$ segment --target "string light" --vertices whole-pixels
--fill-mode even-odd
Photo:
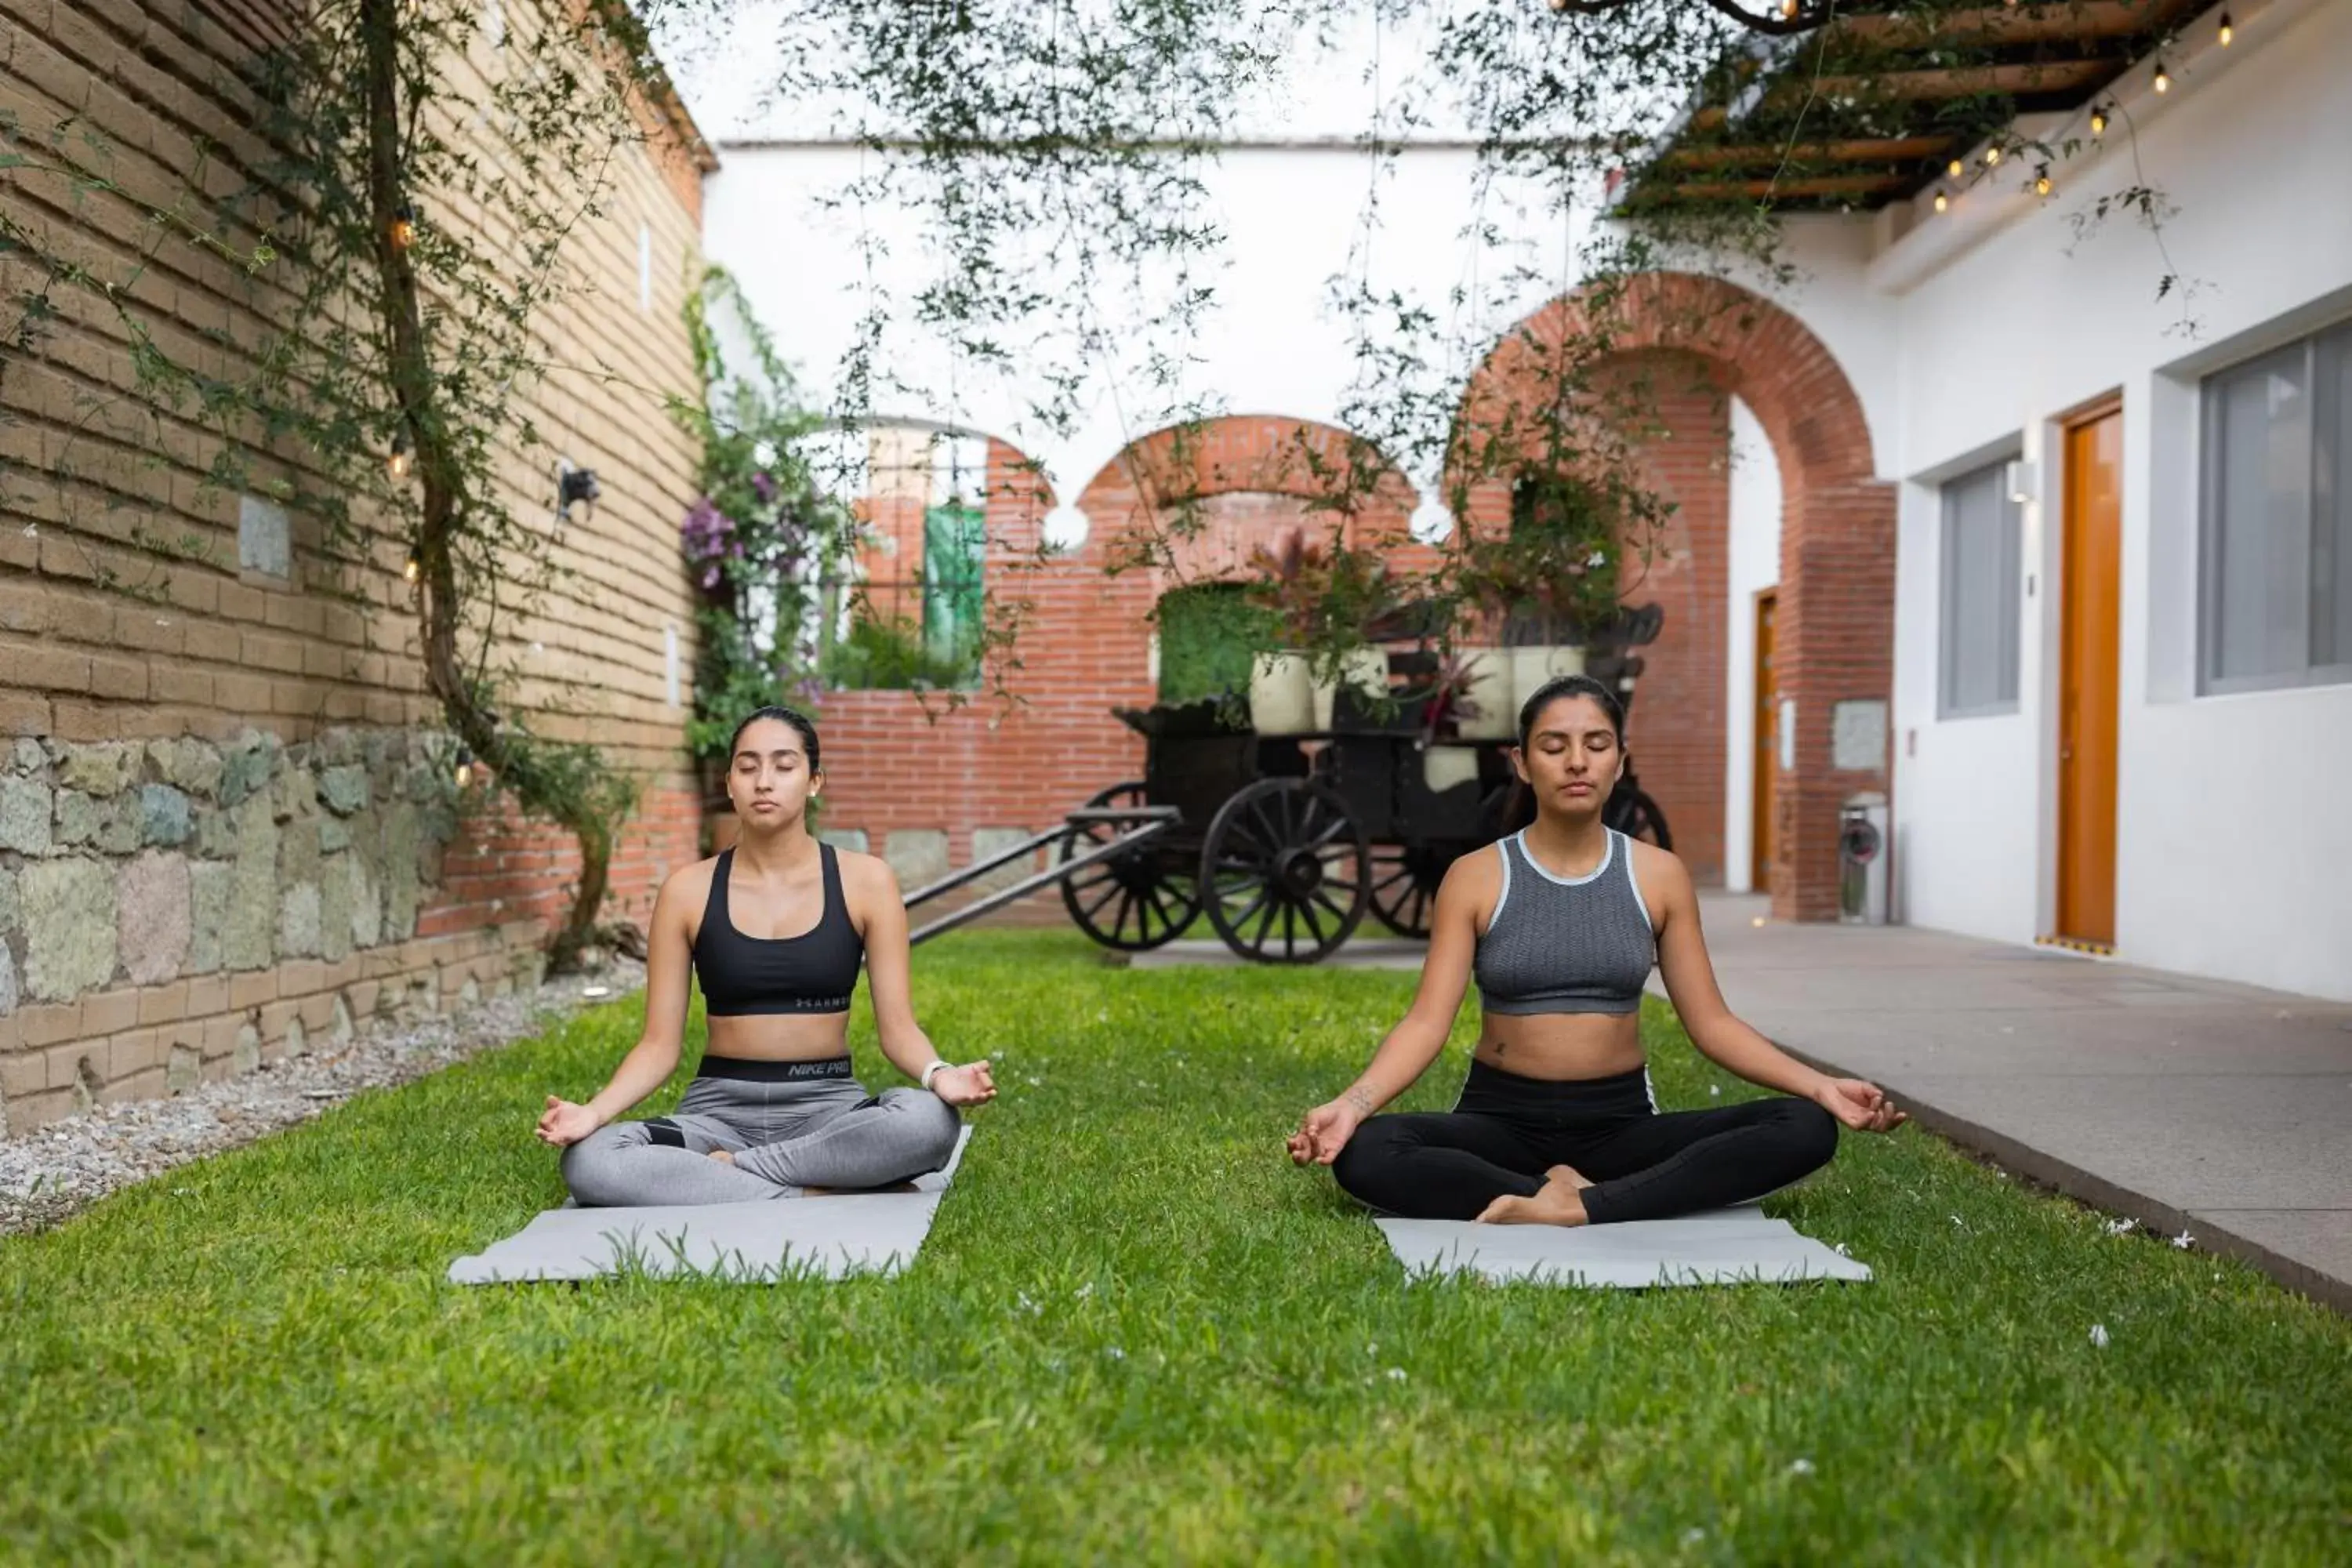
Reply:
[[[2038,173],[2034,184],[2035,193],[2040,196],[2046,197],[2052,194],[2053,184],[2047,171]]]
[[[2152,84],[2155,91],[2160,94],[2168,92],[2170,85],[2171,79],[2167,69],[2160,60],[2156,67]]]
[[[397,433],[394,437],[386,460],[387,470],[391,478],[396,480],[404,479],[411,470],[412,461],[408,441],[404,433]]]
[[[1782,0],[1780,8],[1781,17],[1785,20],[1793,20],[1799,11],[1799,0]]]
[[[1958,179],[1963,175],[1965,167],[1962,160],[1956,157],[1949,161],[1948,167],[1948,174],[1954,179]]]
[[[2002,149],[1997,144],[1988,146],[1983,155],[1985,163],[1989,166],[1998,165],[2002,156]]]
[[[2089,122],[2092,136],[2095,139],[2102,137],[2107,123],[2107,116],[2104,107],[2094,108]]]
[[[2218,27],[2218,41],[2221,47],[2229,47],[2233,40],[2233,29],[2232,19],[2228,12],[2224,10],[2220,18]]]
[[[1939,214],[1946,212],[1948,208],[1949,199],[1946,192],[1939,190],[1935,193],[1933,204],[1935,211]]]
[[[412,551],[406,558],[403,570],[403,576],[407,583],[414,584],[420,581],[422,573],[422,564],[415,553]]]
[[[475,767],[474,759],[469,750],[461,746],[458,751],[455,772],[455,784],[461,792],[472,784]]]
[[[413,244],[416,237],[416,222],[414,208],[404,203],[395,212],[389,227],[389,238],[396,250],[405,250]]]

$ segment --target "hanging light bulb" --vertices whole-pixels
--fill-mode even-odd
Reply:
[[[1940,215],[1948,209],[1949,198],[1946,192],[1939,190],[1935,194],[1933,204],[1934,210]]]
[[[1998,144],[1989,145],[1983,155],[1984,163],[1989,166],[1996,165],[2001,161],[2002,150]]]
[[[404,202],[397,208],[389,226],[389,238],[396,250],[405,250],[413,244],[416,237],[416,221],[414,208]]]
[[[1965,167],[1963,161],[1956,157],[1949,161],[1948,167],[1948,174],[1954,179],[1958,179],[1963,175]]]
[[[1781,17],[1785,20],[1794,20],[1799,9],[1799,0],[1782,0],[1780,8]]]
[[[454,776],[457,787],[461,791],[469,788],[473,782],[475,764],[470,750],[461,746],[458,751]]]
[[[387,472],[394,480],[404,479],[411,470],[412,461],[409,446],[405,433],[396,433],[392,442],[386,461]]]
[[[407,583],[414,584],[420,581],[422,574],[422,564],[416,554],[412,551],[407,556],[403,570],[403,576]]]
[[[2049,174],[2045,171],[2038,174],[2034,185],[2035,192],[2039,196],[2047,197],[2052,194],[2053,184]]]
[[[2221,47],[2229,47],[2233,40],[2233,29],[2232,19],[2228,12],[2224,10],[2220,18],[2218,27],[2218,41]]]
[[[2152,83],[2155,91],[2160,94],[2168,92],[2171,82],[2168,70],[2160,60],[2156,67]]]
[[[2107,123],[2107,116],[2105,107],[2094,108],[2089,122],[2092,136],[2095,139],[2102,137]]]

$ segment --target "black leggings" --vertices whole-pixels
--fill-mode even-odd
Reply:
[[[1596,1224],[1663,1218],[1747,1202],[1797,1181],[1827,1163],[1835,1152],[1838,1124],[1829,1111],[1809,1101],[1780,1097],[1707,1110],[1663,1114],[1654,1110],[1644,1068],[1594,1080],[1533,1080],[1474,1060],[1455,1111],[1375,1116],[1360,1126],[1332,1168],[1342,1189],[1373,1208],[1396,1217],[1471,1220],[1500,1194],[1534,1195],[1549,1166],[1566,1163],[1594,1184],[1580,1194],[1588,1219]]]

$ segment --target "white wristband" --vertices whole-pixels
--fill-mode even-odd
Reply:
[[[933,1077],[940,1072],[948,1069],[950,1064],[942,1059],[935,1059],[922,1070],[919,1080],[921,1088],[927,1090],[930,1090]]]

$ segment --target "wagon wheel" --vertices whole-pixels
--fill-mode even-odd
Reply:
[[[1611,796],[1604,812],[1604,823],[1631,838],[1640,839],[1671,851],[1673,840],[1664,817],[1654,800],[1636,785],[1622,782]]]
[[[1157,840],[1111,856],[1062,878],[1061,897],[1075,923],[1098,944],[1133,952],[1158,947],[1180,936],[1200,912],[1198,891],[1192,876]],[[1058,860],[1065,862],[1117,839],[1128,825],[1093,821],[1074,827],[1059,843]],[[1086,802],[1087,809],[1149,805],[1143,783],[1129,782],[1101,791]]]
[[[1371,911],[1390,931],[1407,938],[1425,939],[1431,931],[1431,916],[1437,890],[1453,857],[1444,850],[1423,847],[1380,846],[1372,851],[1370,904]]]
[[[1261,963],[1317,963],[1342,944],[1360,922],[1368,900],[1369,849],[1365,832],[1333,790],[1308,780],[1286,777],[1259,780],[1231,797],[1213,819],[1204,842],[1202,879],[1209,920],[1232,952]]]

